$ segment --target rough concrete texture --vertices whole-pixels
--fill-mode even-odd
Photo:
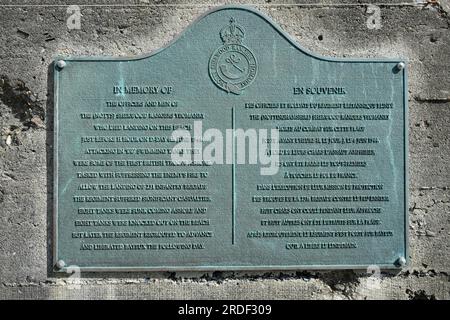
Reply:
[[[0,299],[91,298],[124,298],[147,299],[177,298],[248,299],[377,299],[384,298],[407,299],[448,299],[450,295],[450,257],[448,253],[450,241],[450,171],[448,159],[450,152],[450,6],[448,1],[407,1],[387,0],[375,1],[381,8],[381,29],[367,29],[367,2],[356,0],[336,1],[252,1],[255,7],[268,15],[307,49],[327,56],[348,57],[406,57],[409,61],[409,96],[410,226],[409,230],[411,265],[400,272],[383,272],[375,277],[362,271],[296,272],[232,272],[192,273],[82,274],[80,279],[55,275],[51,270],[52,134],[53,108],[48,76],[49,63],[59,54],[125,56],[147,53],[167,44],[192,21],[207,10],[226,1],[86,1],[80,0],[82,17],[80,30],[68,30],[67,25],[66,1],[53,1],[51,6],[34,6],[35,1],[2,1],[0,11]]]

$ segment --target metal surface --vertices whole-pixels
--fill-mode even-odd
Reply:
[[[147,56],[133,58],[63,57],[64,67],[55,62],[55,148],[54,261],[64,260],[61,272],[74,265],[86,271],[297,269],[326,269],[365,268],[371,264],[386,268],[398,267],[398,257],[407,257],[407,91],[406,66],[401,59],[378,60],[323,58],[303,49],[267,17],[248,7],[225,6],[211,11],[201,17],[168,46]],[[280,166],[276,175],[261,175],[261,164],[251,164],[172,165],[170,153],[177,142],[169,139],[174,129],[181,126],[193,134],[195,121],[201,121],[203,132],[211,128],[225,133],[227,129],[279,129]],[[231,143],[232,159],[236,159],[236,139]]]

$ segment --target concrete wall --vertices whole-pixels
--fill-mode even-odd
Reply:
[[[74,1],[81,6],[81,30],[67,29],[67,1],[57,0],[50,6],[34,6],[31,0],[1,0],[0,13],[0,277],[0,299],[93,298],[134,298],[138,299],[189,298],[237,299],[241,298],[276,299],[373,299],[384,298],[407,299],[448,299],[450,295],[449,277],[450,273],[450,174],[448,158],[450,154],[450,7],[448,0],[441,0],[439,4],[424,5],[415,0],[378,0],[381,12],[381,28],[369,29],[366,21],[373,15],[367,12],[366,0],[330,0],[318,1],[295,0],[252,1],[255,7],[268,15],[307,49],[327,56],[346,57],[406,57],[409,61],[409,99],[410,225],[409,229],[411,266],[399,272],[383,272],[377,279],[362,271],[290,272],[141,273],[135,274],[82,274],[80,282],[51,272],[52,138],[53,105],[48,83],[48,68],[54,57],[60,54],[124,56],[147,53],[166,44],[198,16],[212,7],[227,2],[215,0],[187,1],[118,0]],[[135,6],[110,6],[115,3]]]

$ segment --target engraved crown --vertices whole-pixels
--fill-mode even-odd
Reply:
[[[242,27],[236,24],[235,23],[235,19],[231,17],[229,26],[224,27],[220,32],[220,36],[224,44],[239,44],[241,43],[243,38],[244,38],[244,32]]]

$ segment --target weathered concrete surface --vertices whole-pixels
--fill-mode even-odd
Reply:
[[[137,299],[190,298],[237,299],[241,298],[356,299],[374,298],[419,299],[450,299],[450,257],[448,253],[450,242],[450,174],[448,156],[450,152],[450,22],[448,1],[433,5],[416,4],[419,1],[375,1],[381,5],[381,29],[368,29],[366,23],[369,15],[363,1],[295,1],[299,5],[287,5],[290,1],[255,1],[257,8],[271,17],[306,48],[323,55],[345,57],[405,57],[409,60],[410,154],[410,246],[411,266],[398,273],[383,273],[375,278],[361,271],[260,273],[255,272],[100,274],[83,274],[79,283],[71,278],[56,277],[49,266],[51,251],[51,230],[52,104],[48,83],[48,65],[58,54],[123,56],[147,53],[167,44],[193,20],[208,9],[223,2],[219,1],[76,1],[82,5],[81,30],[68,30],[65,1],[52,1],[60,6],[26,6],[33,1],[0,1],[14,6],[0,6],[0,299],[22,298],[133,298]],[[127,3],[141,4],[137,6],[110,6]],[[91,6],[96,3],[109,5]]]

